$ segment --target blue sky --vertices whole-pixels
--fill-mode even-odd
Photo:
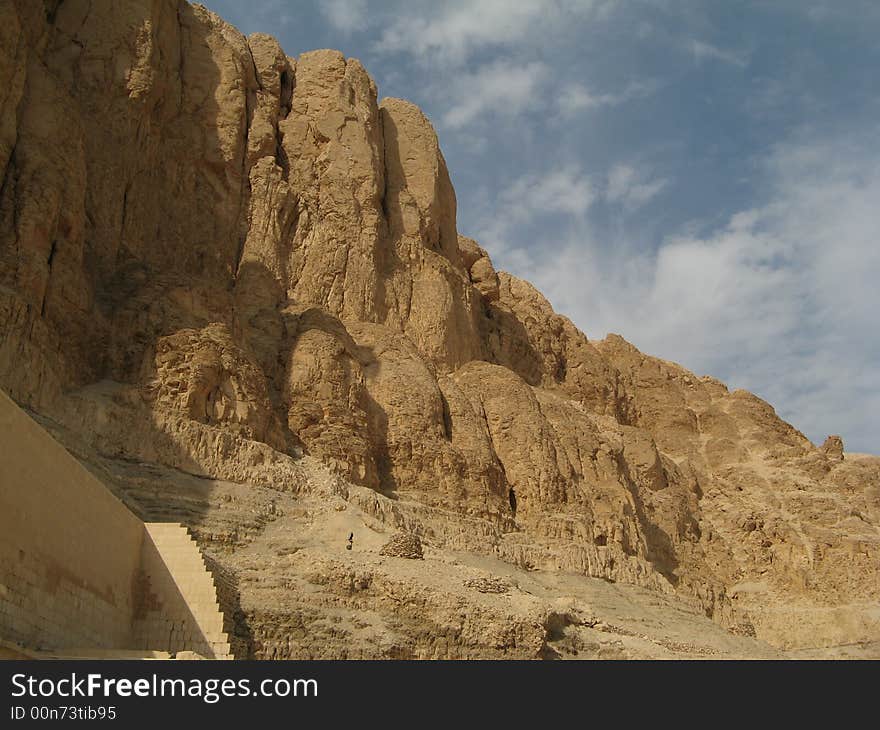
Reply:
[[[376,80],[380,95],[406,98],[418,104],[435,123],[457,192],[459,230],[486,246],[497,266],[531,281],[592,339],[617,331],[642,350],[757,393],[816,442],[840,432],[848,450],[880,453],[880,60],[880,4],[870,0],[521,0],[385,1],[210,0],[205,4],[247,34],[258,30],[276,36],[289,56],[328,46],[360,59]]]

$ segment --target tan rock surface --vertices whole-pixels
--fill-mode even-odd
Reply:
[[[414,105],[391,98],[378,103],[376,86],[359,62],[327,49],[289,58],[269,35],[245,37],[211,12],[178,0],[93,6],[86,0],[67,0],[48,14],[41,4],[15,0],[0,9],[0,192],[0,387],[33,411],[143,518],[186,522],[212,556],[237,606],[239,639],[254,656],[774,656],[768,643],[814,653],[854,644],[869,654],[880,641],[880,458],[843,454],[842,442],[816,448],[759,398],[642,353],[617,335],[592,342],[529,284],[495,269],[480,244],[457,233],[455,194],[431,123]],[[429,570],[378,554],[397,530],[419,536]],[[510,591],[482,590],[498,578]],[[340,547],[354,530],[355,550]]]

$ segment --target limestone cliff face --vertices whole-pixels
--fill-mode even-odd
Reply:
[[[456,197],[432,125],[414,105],[393,98],[378,102],[376,85],[359,62],[334,51],[313,51],[292,59],[267,35],[245,37],[208,10],[179,0],[144,0],[104,5],[81,0],[11,1],[0,9],[0,274],[0,386],[21,403],[84,438],[101,457],[143,460],[206,476],[294,491],[308,489],[299,461],[316,458],[348,483],[373,490],[362,506],[373,514],[451,548],[487,553],[524,567],[578,572],[692,597],[721,624],[783,644],[880,636],[880,461],[841,458],[842,448],[817,449],[757,397],[643,354],[617,336],[592,343],[527,283],[495,270],[484,249],[456,231]]]

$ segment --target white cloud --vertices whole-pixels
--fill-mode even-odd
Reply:
[[[779,147],[766,165],[767,181],[773,189],[766,205],[734,214],[723,228],[705,237],[690,234],[667,238],[653,255],[627,246],[607,247],[594,238],[587,224],[556,250],[526,248],[501,251],[502,262],[531,280],[563,311],[593,337],[617,331],[646,352],[677,361],[699,373],[709,373],[758,393],[775,405],[780,413],[817,442],[829,433],[842,433],[850,450],[880,452],[880,340],[876,318],[880,308],[880,205],[880,150],[869,154],[846,142],[805,139]],[[633,175],[618,171],[616,190],[625,190]]]
[[[646,95],[655,88],[652,84],[633,82],[626,86],[622,92],[616,93],[595,94],[581,83],[571,83],[562,87],[556,99],[556,104],[562,115],[569,116],[579,111],[608,106],[615,106],[637,97]]]
[[[587,90],[582,84],[574,83],[563,87],[556,102],[561,110],[564,114],[568,114],[585,109],[598,107],[614,103],[614,97],[611,95],[596,95]]]
[[[424,4],[414,3],[401,8],[399,16],[386,28],[377,44],[377,49],[386,52],[406,52],[418,57],[429,57],[449,63],[463,63],[474,51],[484,47],[514,44],[533,34],[536,29],[570,22],[572,18],[601,17],[608,14],[616,2],[611,0],[518,0],[512,3],[508,0],[454,0],[450,2]]]
[[[837,0],[798,0],[790,3],[795,12],[800,13],[805,12],[807,17],[814,23],[823,25],[833,22],[848,24],[858,23],[863,27],[869,23],[874,23],[880,20],[880,11],[875,0],[851,0],[847,3],[841,3]]]
[[[692,39],[688,47],[694,58],[698,62],[708,59],[720,61],[741,68],[745,68],[748,64],[748,54],[720,49],[715,46],[708,43]]]
[[[503,206],[508,209],[508,214],[515,219],[531,218],[535,213],[555,212],[576,216],[584,215],[595,199],[592,182],[578,167],[572,165],[541,175],[532,174],[521,177],[501,193],[500,198]]]
[[[366,0],[321,0],[319,7],[321,13],[327,20],[333,28],[344,33],[349,34],[366,26],[368,17]]]
[[[487,114],[514,116],[535,105],[540,99],[540,86],[549,73],[544,63],[536,62],[520,65],[507,60],[497,60],[479,68],[474,73],[462,73],[453,80],[447,90],[447,96],[451,98],[451,104],[442,117],[443,125],[454,128],[460,128]]]
[[[633,83],[618,93],[591,96],[585,86],[567,81],[564,75],[549,72],[556,55],[555,44],[582,43],[595,25],[608,19],[619,0],[479,0],[452,0],[442,3],[413,0],[407,3],[395,2],[384,9],[384,30],[372,48],[381,56],[404,55],[417,66],[417,73],[427,73],[429,97],[447,100],[447,107],[435,116],[447,129],[461,129],[488,115],[510,118],[532,109],[540,108],[547,117],[567,116],[588,106],[613,105],[645,92],[646,86]]]
[[[652,179],[643,172],[625,164],[617,164],[609,171],[605,194],[605,199],[609,202],[621,205],[627,209],[633,210],[647,203],[668,185],[668,180],[660,178]]]
[[[530,261],[528,251],[518,251],[512,244],[515,230],[534,222],[543,215],[565,216],[567,220],[582,221],[596,199],[595,187],[589,176],[578,166],[571,165],[542,173],[529,173],[515,180],[498,194],[493,205],[485,200],[485,215],[475,234],[482,244],[504,259],[506,265],[519,269],[519,265],[528,266]]]

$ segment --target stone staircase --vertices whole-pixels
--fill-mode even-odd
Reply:
[[[219,605],[213,576],[207,568],[199,547],[185,526],[176,523],[146,523],[142,557],[142,578],[139,594],[139,609],[136,615],[134,635],[139,648],[172,652],[194,651],[207,658],[232,659],[224,615]]]

